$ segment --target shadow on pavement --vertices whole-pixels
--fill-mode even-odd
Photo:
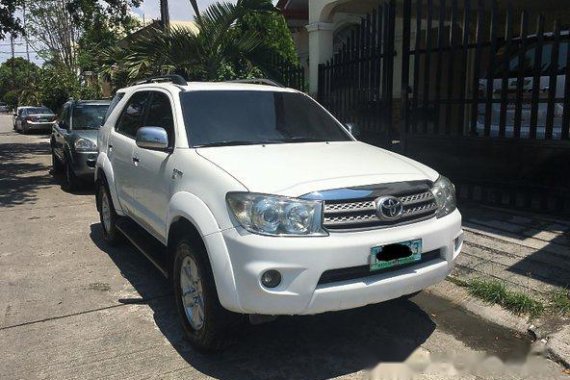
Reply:
[[[222,353],[210,356],[206,356],[194,351],[183,337],[169,284],[144,256],[127,243],[117,247],[110,247],[103,241],[101,224],[92,224],[90,237],[101,250],[105,251],[140,295],[142,300],[121,300],[121,302],[146,303],[153,309],[155,323],[179,354],[194,368],[209,376],[221,379],[326,379],[371,368],[380,362],[402,362],[423,343],[435,331],[436,325],[426,313],[412,302],[407,300],[398,300],[353,310],[309,316],[281,317],[274,322],[256,326],[244,326],[238,342]]]
[[[40,163],[26,161],[31,158],[44,155],[49,155],[49,145],[46,143],[8,143],[2,145],[0,152],[0,207],[12,207],[27,203],[34,203],[37,199],[37,190],[47,187],[55,183],[55,180],[49,174],[49,167]]]

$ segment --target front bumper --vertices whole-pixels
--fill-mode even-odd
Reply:
[[[77,176],[87,180],[94,180],[95,165],[97,160],[97,152],[74,152],[72,159],[72,167],[75,174]]]
[[[461,249],[463,238],[460,213],[456,210],[448,216],[397,227],[357,232],[332,233],[327,237],[293,238],[259,236],[234,228],[206,236],[206,246],[226,252],[210,252],[210,256],[228,256],[231,263],[231,268],[224,268],[225,279],[215,278],[221,304],[229,310],[242,313],[279,315],[312,314],[353,308],[389,300],[419,291],[444,279],[450,272]],[[318,283],[324,271],[368,265],[371,247],[422,238],[423,252],[439,250],[440,258],[407,267],[360,278],[323,284]],[[282,276],[282,283],[274,289],[265,288],[260,281],[261,274],[270,269],[278,270]],[[227,281],[227,275],[232,275],[233,281]]]

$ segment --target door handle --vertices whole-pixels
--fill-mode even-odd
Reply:
[[[132,159],[133,163],[138,164],[140,161],[138,157],[132,157]]]

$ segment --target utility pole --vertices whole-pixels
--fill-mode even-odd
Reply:
[[[28,39],[26,33],[26,2],[24,1],[22,2],[23,8],[23,22],[24,34],[23,36],[25,40],[26,50],[27,61],[30,62],[29,44]]]
[[[160,0],[161,18],[162,27],[167,28],[170,26],[170,22],[169,9],[168,0]]]

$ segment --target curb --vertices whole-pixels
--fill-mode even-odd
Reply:
[[[491,323],[520,334],[526,335],[538,340],[544,338],[546,342],[546,355],[553,360],[561,364],[566,368],[570,368],[570,326],[565,327],[561,330],[545,336],[541,336],[541,330],[530,323],[528,316],[518,316],[496,304],[490,304],[470,295],[466,289],[456,284],[456,280],[452,277],[448,277],[445,281],[424,290],[425,293],[445,300],[464,309],[473,314]]]

